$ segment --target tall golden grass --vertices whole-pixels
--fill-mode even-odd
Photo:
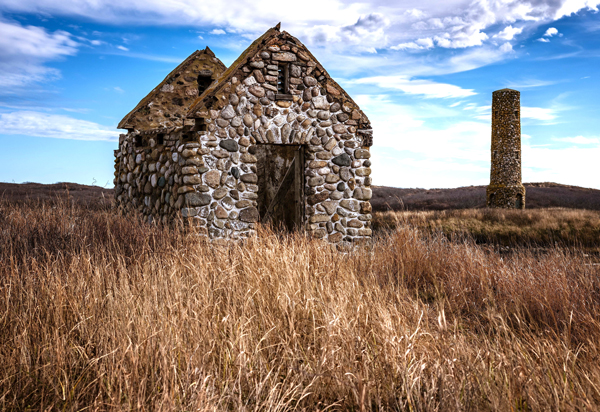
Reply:
[[[375,238],[372,246],[341,254],[322,242],[298,235],[282,236],[265,229],[242,243],[219,246],[204,241],[192,231],[149,226],[111,212],[55,203],[28,203],[17,206],[0,201],[0,409],[5,410],[255,410],[386,410],[503,410],[595,410],[600,406],[600,271],[577,256],[558,251],[535,257],[526,251],[503,257],[486,251],[468,241],[456,242],[404,226]]]
[[[406,225],[415,227],[425,231],[441,232],[448,237],[470,237],[478,243],[489,243],[506,246],[547,247],[564,247],[589,252],[600,253],[600,211],[594,210],[559,208],[517,210],[512,209],[462,209],[431,211],[397,211],[379,212],[374,215],[374,226],[379,229],[388,229]]]

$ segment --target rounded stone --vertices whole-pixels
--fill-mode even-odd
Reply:
[[[219,144],[220,146],[230,152],[234,152],[239,150],[239,147],[238,142],[232,139],[225,139],[227,140],[222,140]]]
[[[356,149],[354,152],[354,157],[357,159],[369,159],[371,156],[369,150],[363,149]]]
[[[342,154],[333,158],[332,161],[335,164],[339,166],[350,166],[351,162],[351,159],[348,154],[344,153],[342,153]]]
[[[215,170],[213,170],[206,172],[203,176],[204,178],[204,182],[209,186],[213,188],[215,188],[219,186],[220,182],[220,172]]]
[[[222,109],[221,113],[221,117],[228,120],[233,118],[234,116],[235,118],[235,111],[232,105],[227,105],[226,107]]]
[[[259,214],[258,210],[254,207],[248,207],[248,208],[241,210],[239,214],[239,219],[244,222],[250,223],[257,222],[259,219]]]
[[[250,183],[253,184],[257,183],[257,175],[254,173],[248,173],[250,174],[245,174],[241,176],[241,178],[242,182],[246,183]]]
[[[228,191],[226,188],[219,188],[215,190],[212,195],[215,200],[217,200],[221,199],[227,195]]]
[[[211,196],[205,193],[190,192],[185,194],[185,202],[190,206],[204,206],[209,204],[212,200]]]
[[[310,76],[305,76],[304,79],[304,84],[308,87],[316,86],[317,85],[317,81],[314,77]]]

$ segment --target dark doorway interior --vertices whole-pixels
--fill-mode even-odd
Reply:
[[[304,146],[292,145],[260,144],[256,146],[258,184],[259,188],[257,200],[261,223],[272,223],[274,227],[291,231],[301,228],[304,220]]]
[[[517,194],[516,203],[516,208],[519,209],[523,208],[523,198],[522,194]]]

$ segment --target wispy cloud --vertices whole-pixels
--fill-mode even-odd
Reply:
[[[121,45],[116,46],[117,48],[118,49],[124,51],[129,51],[129,49],[128,48]]]
[[[221,29],[212,29],[214,30],[210,31],[210,34],[215,35],[225,35],[226,33],[226,31]]]
[[[4,135],[20,135],[53,138],[92,141],[118,141],[118,131],[112,128],[88,121],[76,119],[68,116],[51,114],[31,111],[16,111],[18,112],[0,113],[0,129]]]
[[[0,85],[3,89],[23,86],[38,82],[46,81],[58,78],[61,74],[58,70],[44,66],[49,61],[66,56],[74,55],[77,51],[79,45],[68,32],[62,31],[49,32],[44,28],[33,26],[23,26],[18,23],[0,19],[0,69]]]
[[[350,84],[373,84],[382,89],[395,90],[399,90],[405,93],[415,95],[421,95],[428,98],[461,98],[475,95],[476,93],[471,89],[464,89],[458,86],[444,83],[439,83],[427,80],[417,79],[412,79],[406,76],[395,75],[397,76],[379,76],[362,78],[349,81]]]
[[[556,81],[543,80],[533,79],[525,79],[527,80],[513,81],[507,81],[507,87],[509,88],[518,89],[522,89],[540,87],[548,86],[553,85],[557,83]]]
[[[555,138],[557,137],[552,138],[552,141],[560,142],[569,143],[580,145],[600,145],[600,137],[586,137],[581,135],[573,137]]]
[[[554,120],[557,116],[554,109],[547,108],[533,107],[521,107],[521,119],[530,119],[546,121]]]

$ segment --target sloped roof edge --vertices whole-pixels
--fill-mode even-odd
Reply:
[[[149,103],[160,90],[167,81],[170,78],[182,70],[193,61],[197,57],[201,54],[205,53],[212,57],[216,57],[215,55],[209,47],[204,48],[206,49],[201,50],[197,50],[189,56],[180,64],[167,75],[160,83],[137,104],[134,109],[129,112],[118,124],[117,128],[122,129],[127,129],[127,123],[130,118],[135,112]]]
[[[348,100],[357,107],[366,122],[370,122],[365,114],[360,107],[342,87],[332,78],[324,67],[305,45],[295,37],[285,31],[280,32],[280,23],[278,25],[268,30],[251,44],[226,71],[222,72],[215,82],[201,95],[193,102],[188,110],[187,117],[193,118],[196,117],[195,112],[202,108],[202,104],[205,99],[217,93],[233,76],[235,72],[251,58],[252,58],[261,46],[273,37],[282,34],[289,36],[296,43],[298,47],[302,47],[303,51],[309,55],[310,59],[317,63],[320,69],[325,73],[328,83],[342,92],[347,100]]]
[[[260,46],[272,37],[273,37],[281,33],[279,29],[280,25],[280,24],[266,31],[263,35],[258,38],[233,62],[229,68],[220,74],[214,83],[205,90],[203,94],[198,97],[191,105],[188,111],[188,117],[195,117],[194,113],[201,104],[203,100],[218,91],[233,75],[242,65],[246,63],[249,58],[255,54],[253,52],[258,50]]]

